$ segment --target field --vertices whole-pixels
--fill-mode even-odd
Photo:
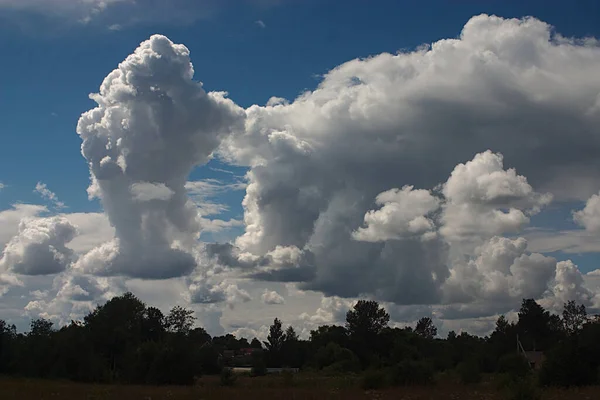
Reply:
[[[218,377],[204,377],[194,386],[170,386],[162,387],[83,384],[69,382],[4,378],[0,378],[0,400],[104,400],[112,399],[121,400],[198,400],[253,399],[280,400],[345,399],[351,400],[368,399],[384,400],[389,399],[418,400],[458,399],[473,400],[477,399],[502,400],[506,399],[505,395],[489,380],[478,385],[466,386],[450,382],[442,382],[430,387],[413,387],[366,391],[359,388],[355,378],[330,378],[298,375],[292,379],[273,376],[257,378],[239,377],[234,387],[220,387]],[[565,390],[551,389],[542,391],[542,400],[591,400],[600,398],[600,387],[589,387],[585,388]]]

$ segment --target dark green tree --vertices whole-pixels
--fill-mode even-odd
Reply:
[[[417,323],[414,332],[420,336],[427,339],[434,339],[437,334],[437,329],[433,323],[430,317],[422,317]]]
[[[261,343],[257,338],[253,338],[251,342],[250,343],[250,347],[256,349],[262,349],[263,347]]]
[[[186,309],[180,306],[174,306],[171,310],[165,319],[165,324],[167,329],[171,332],[183,334],[187,334],[192,328],[195,322],[194,311]]]
[[[270,327],[268,336],[266,342],[264,342],[266,348],[268,352],[268,364],[274,367],[281,367],[281,353],[285,338],[285,335],[283,331],[281,321],[277,318],[275,318],[273,323]]]
[[[380,306],[378,302],[371,300],[359,300],[352,309],[347,312],[346,317],[346,327],[351,338],[355,340],[373,340],[388,324],[390,317],[384,308]]]
[[[564,307],[562,315],[562,319],[563,327],[565,331],[568,335],[573,335],[577,333],[581,330],[588,319],[585,304],[577,305],[576,302],[571,300],[564,304]]]

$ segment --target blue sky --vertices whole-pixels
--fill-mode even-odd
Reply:
[[[482,14],[496,15],[505,19],[531,16],[550,25],[564,37],[600,37],[600,4],[596,1],[482,1],[454,0],[424,1],[244,0],[227,2],[176,0],[167,8],[152,0],[138,2],[138,6],[129,6],[129,0],[116,0],[103,8],[98,0],[85,7],[66,0],[52,0],[52,13],[43,2],[32,0],[0,0],[0,54],[4,54],[0,77],[0,131],[3,142],[0,151],[0,212],[8,210],[15,204],[47,205],[50,211],[36,215],[104,213],[99,199],[88,200],[90,171],[81,151],[82,140],[75,131],[80,116],[97,105],[87,94],[98,92],[102,80],[153,33],[167,36],[172,42],[184,44],[190,51],[196,80],[202,82],[206,91],[225,91],[240,110],[256,104],[263,107],[273,95],[293,102],[301,93],[314,90],[331,70],[351,60],[387,53],[411,52],[421,45],[458,37],[470,18]],[[304,258],[316,241],[315,236],[300,246],[295,235],[286,236],[282,220],[298,218],[298,225],[313,214],[302,214],[306,194],[318,187],[335,187],[337,180],[322,184],[303,177],[295,188],[292,181],[303,174],[330,174],[317,157],[312,162],[316,171],[280,160],[288,153],[267,160],[263,166],[240,154],[255,145],[250,139],[239,139],[224,151],[239,165],[229,164],[217,158],[193,170],[187,180],[221,185],[200,200],[226,208],[208,218],[232,222],[231,226],[202,232],[200,240],[226,242],[265,260],[277,260],[276,245]],[[589,186],[583,190],[587,196],[555,194],[555,201],[544,205],[542,213],[532,212],[531,221],[518,232],[501,232],[507,237],[527,236],[530,252],[540,252],[561,261],[571,259],[583,274],[597,269],[599,245],[590,221],[587,225],[573,221],[573,211],[583,209],[597,188]],[[333,266],[318,273],[319,280],[298,286],[307,293],[322,293],[326,300],[343,293],[378,293],[383,301],[409,306],[413,305],[377,287],[333,289],[329,280],[341,267]],[[258,194],[256,199],[261,227],[269,239],[235,239],[246,231],[242,201],[247,191],[239,185],[247,171],[253,171]],[[285,281],[263,285],[244,276],[237,285],[256,299],[264,288],[284,294],[293,292]],[[532,182],[544,182],[518,153],[507,151],[504,168],[517,166],[517,173],[532,171]],[[457,163],[466,163],[485,147],[473,152],[455,150],[460,157],[439,160],[446,172],[436,183],[443,183]],[[222,281],[211,283],[234,301],[246,304],[246,297],[227,285],[241,277],[226,276]],[[268,122],[265,129],[289,132],[302,130],[301,118],[289,117],[288,123]],[[34,190],[40,181],[67,207],[59,210]],[[357,183],[374,208],[374,195],[395,186]],[[337,315],[346,303],[321,300],[321,315]],[[61,285],[46,283],[49,292],[44,313],[56,304]],[[290,191],[278,204],[264,199],[277,197],[267,183],[274,182]],[[419,189],[420,180],[401,175],[395,185],[413,184]],[[384,155],[362,165],[368,171],[387,160]],[[331,164],[331,170],[353,168],[349,160]],[[192,280],[197,283],[214,273],[201,271]],[[304,139],[312,147],[323,144],[323,139]],[[287,301],[298,313],[307,305]],[[594,163],[580,176],[594,175]],[[433,187],[431,180],[423,178],[425,189]],[[337,197],[333,195],[326,200],[329,209]],[[301,209],[289,211],[286,204],[295,204]],[[320,205],[319,213],[324,214],[327,207]],[[253,332],[261,331],[258,321]],[[361,279],[351,273],[348,279]],[[315,218],[314,226],[324,222]]]
[[[45,182],[74,211],[97,211],[100,204],[87,200],[88,170],[79,152],[80,140],[74,131],[79,116],[94,104],[86,96],[98,90],[101,80],[141,42],[154,33],[163,33],[177,43],[184,43],[191,51],[197,79],[202,81],[208,90],[226,90],[239,105],[265,104],[272,95],[292,99],[305,90],[313,89],[327,70],[354,58],[407,49],[459,34],[461,26],[473,15],[487,13],[507,17],[535,16],[553,25],[565,36],[599,36],[600,5],[592,0],[571,2],[549,1],[463,1],[459,0],[410,2],[396,1],[320,1],[308,0],[266,5],[239,2],[220,8],[216,14],[188,25],[151,22],[117,31],[109,31],[106,26],[84,26],[67,20],[68,27],[61,29],[44,20],[44,29],[19,28],[17,22],[0,25],[0,51],[8,56],[3,64],[0,82],[4,95],[0,97],[1,110],[0,131],[6,143],[0,150],[0,170],[9,172],[1,179],[7,187],[0,198],[0,207],[5,207],[16,201],[26,202],[39,201],[31,189],[39,181]],[[208,171],[193,173],[199,177],[219,177]],[[41,19],[36,15],[22,14],[20,18]],[[255,23],[264,21],[265,29]]]

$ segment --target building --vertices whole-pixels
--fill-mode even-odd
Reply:
[[[526,351],[524,354],[532,369],[536,370],[540,369],[545,359],[544,353],[540,351]]]

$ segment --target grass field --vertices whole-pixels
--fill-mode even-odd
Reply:
[[[111,399],[122,400],[171,400],[252,399],[279,400],[339,399],[357,400],[362,399],[401,399],[405,400],[472,399],[505,400],[505,395],[490,381],[472,386],[464,386],[450,382],[441,382],[430,387],[417,387],[395,388],[373,391],[366,391],[359,388],[355,379],[347,378],[330,378],[311,376],[295,376],[292,380],[279,377],[270,376],[258,378],[239,377],[234,387],[220,387],[218,378],[210,377],[203,378],[194,386],[173,386],[161,387],[82,384],[69,382],[4,378],[0,378],[0,400],[106,400]],[[587,388],[565,390],[549,389],[542,391],[542,400],[591,400],[600,399],[600,387],[585,387]]]

